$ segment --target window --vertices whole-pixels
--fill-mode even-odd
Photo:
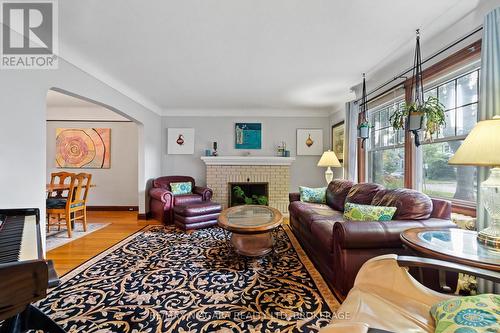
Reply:
[[[441,130],[437,138],[431,143],[423,143],[422,148],[421,165],[422,174],[421,190],[430,196],[456,200],[475,201],[477,193],[476,167],[454,166],[448,165],[448,161],[455,153],[467,135],[477,122],[479,90],[479,68],[471,72],[459,76],[451,80],[433,87],[425,92],[425,100],[429,96],[434,96],[445,106],[446,114],[446,125]]]
[[[395,108],[403,108],[403,100],[399,100],[388,105],[375,108],[368,113],[372,126],[369,141],[367,145],[368,157],[368,181],[381,184],[388,188],[404,187],[404,130],[395,131],[390,125],[389,120]]]

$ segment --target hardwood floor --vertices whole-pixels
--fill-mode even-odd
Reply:
[[[144,220],[137,220],[137,212],[119,211],[88,211],[88,223],[109,223],[111,224],[90,234],[47,252],[47,259],[52,259],[56,270],[59,276],[61,276],[98,254],[147,225],[154,224],[161,224],[157,221],[153,220],[142,221]],[[81,228],[81,224],[77,224],[77,228]]]

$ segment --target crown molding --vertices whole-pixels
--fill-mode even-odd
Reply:
[[[163,112],[163,116],[168,117],[329,117],[331,113],[331,109],[295,109],[273,108],[243,108],[239,109],[229,108],[223,108],[219,109],[215,108],[209,108],[205,109],[165,109]]]

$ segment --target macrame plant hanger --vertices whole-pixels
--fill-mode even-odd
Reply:
[[[415,51],[411,90],[412,90],[414,102],[418,110],[424,103],[423,78],[422,67],[422,63],[420,43],[420,32],[418,28],[416,31],[416,46]],[[407,118],[407,128],[414,136],[415,146],[418,147],[421,145],[420,140],[419,133],[422,128],[423,124],[423,115],[415,115],[409,114]]]
[[[362,138],[361,146],[364,150],[365,146],[365,141],[368,139],[369,135],[369,124],[367,118],[366,111],[367,113],[367,101],[366,84],[365,73],[363,73],[362,96],[360,108],[360,122],[358,128],[358,136],[361,140]]]

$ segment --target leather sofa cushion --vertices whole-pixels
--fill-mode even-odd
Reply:
[[[393,190],[387,190],[374,197],[371,203],[372,205],[397,207],[397,211],[392,218],[396,220],[422,220],[429,219],[433,211],[433,204],[431,199],[425,194],[415,190],[409,189],[395,189]]]
[[[178,195],[174,196],[174,206],[182,206],[195,204],[204,202],[203,201],[203,197],[197,194],[187,194],[183,195]]]
[[[176,220],[174,220],[175,225],[184,230],[193,230],[211,227],[217,225],[217,219],[213,219],[215,220],[203,221],[205,222],[200,222],[185,224],[180,222]]]
[[[328,206],[335,210],[340,211],[344,211],[344,205],[346,197],[348,193],[354,184],[353,182],[348,180],[338,179],[331,181],[327,188],[326,195],[326,202]]]
[[[177,224],[181,223],[182,224],[190,224],[204,222],[210,221],[217,220],[219,216],[219,213],[212,213],[214,214],[209,214],[197,216],[184,216],[176,214],[174,214],[174,220]]]
[[[372,202],[375,195],[381,191],[384,191],[384,187],[381,185],[373,183],[360,183],[352,186],[347,195],[345,202],[347,202],[365,205],[369,205],[373,204]]]
[[[174,207],[174,213],[181,216],[188,217],[201,216],[217,214],[221,212],[222,208],[219,203],[209,202],[205,202],[203,203],[185,206],[178,206]]]
[[[306,230],[311,230],[311,225],[317,221],[322,221],[326,220],[334,222],[337,221],[343,221],[343,216],[342,212],[337,211],[330,208],[329,206],[322,204],[305,203],[305,202],[296,201],[289,204],[289,210],[290,214],[297,218]]]
[[[318,245],[322,249],[321,251],[322,253],[329,254],[333,253],[333,226],[335,222],[331,220],[317,220],[311,224],[310,229],[311,229],[311,233],[316,240]]]

